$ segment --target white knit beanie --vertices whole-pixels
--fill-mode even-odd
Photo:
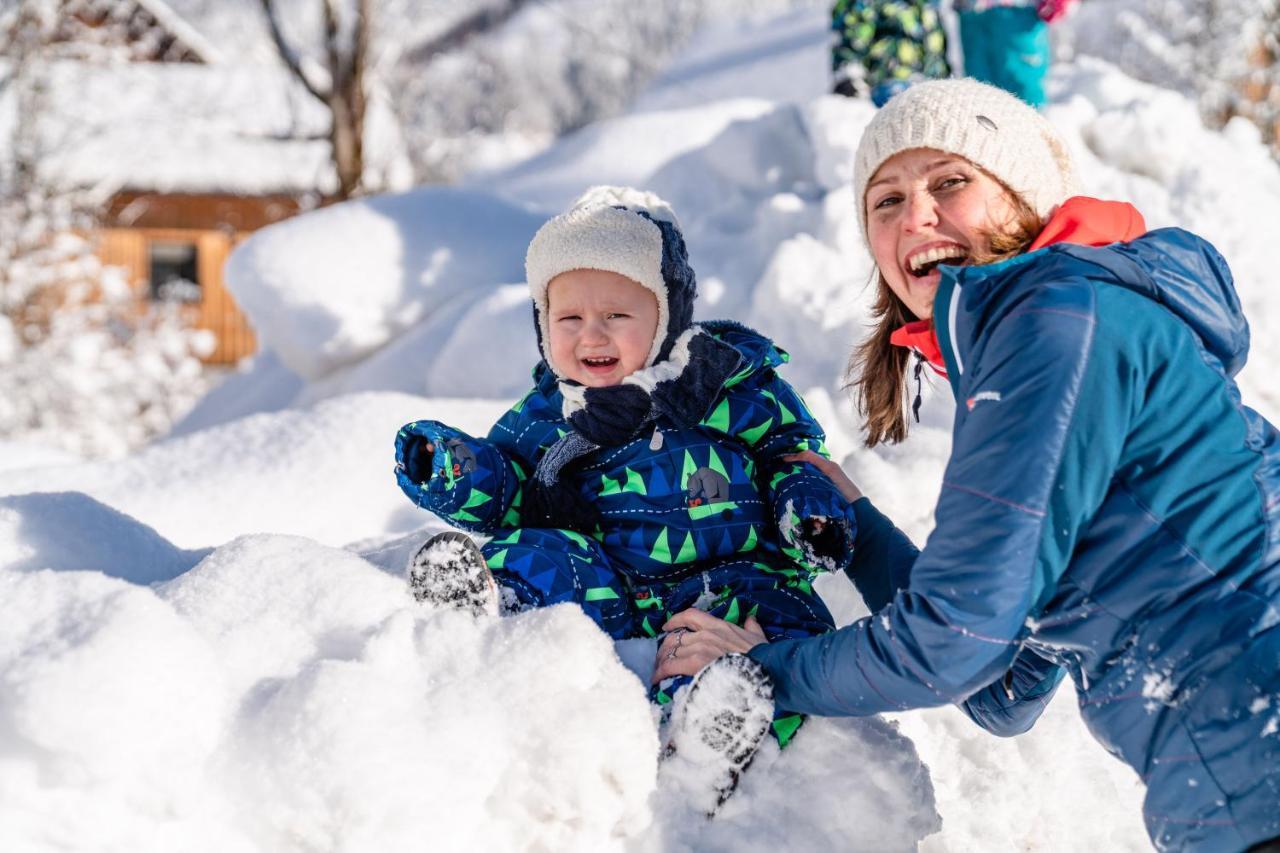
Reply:
[[[928,148],[962,156],[1003,182],[1044,219],[1059,204],[1078,192],[1078,181],[1068,148],[1053,128],[1040,113],[1011,94],[990,85],[966,78],[929,81],[915,84],[890,99],[874,116],[862,135],[855,158],[854,186],[863,238],[867,239],[866,191],[868,183],[885,160],[907,149]]]
[[[527,250],[525,265],[543,357],[555,371],[550,357],[547,292],[550,281],[561,273],[583,269],[606,270],[626,277],[654,292],[658,307],[657,331],[645,366],[654,363],[691,321],[696,285],[677,220],[670,206],[654,193],[626,187],[598,186],[587,190],[568,210],[545,223],[534,236]]]

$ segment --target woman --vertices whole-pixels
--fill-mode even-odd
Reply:
[[[997,89],[965,79],[921,83],[891,100],[868,125],[858,150],[854,177],[863,231],[880,272],[879,326],[860,350],[859,394],[870,442],[904,439],[909,346],[946,376],[958,400],[951,453],[927,546],[919,552],[837,470],[827,469],[854,502],[858,525],[857,558],[850,572],[874,614],[823,638],[766,643],[749,621],[741,628],[689,610],[669,621],[656,677],[693,672],[726,652],[744,652],[769,671],[778,703],[806,714],[859,715],[957,703],[981,726],[1003,736],[1023,732],[1034,722],[1065,672],[1075,682],[1086,724],[1106,749],[1129,763],[1147,783],[1143,817],[1158,849],[1241,850],[1280,841],[1280,434],[1241,402],[1232,377],[1245,362],[1249,334],[1225,262],[1208,243],[1180,229],[1146,230],[1132,207],[1071,197],[1076,180],[1066,148],[1036,111]]]

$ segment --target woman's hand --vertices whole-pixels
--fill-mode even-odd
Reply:
[[[811,450],[806,450],[802,452],[781,457],[788,462],[802,462],[810,464],[819,469],[837,488],[846,499],[851,503],[863,497],[862,493],[839,465],[833,461],[822,456]]]
[[[711,661],[731,652],[745,653],[758,644],[768,642],[756,619],[748,615],[742,628],[698,610],[690,608],[677,614],[662,627],[668,633],[658,648],[657,665],[652,679],[655,684],[664,679],[678,675],[694,675]]]

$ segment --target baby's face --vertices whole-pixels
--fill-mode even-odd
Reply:
[[[548,307],[549,347],[552,361],[559,374],[589,387],[604,387],[619,384],[623,378],[644,367],[657,332],[658,306],[653,293],[635,281],[613,272],[590,269],[582,269],[562,273],[551,280],[547,289]]]

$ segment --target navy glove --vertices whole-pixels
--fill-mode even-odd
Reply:
[[[851,550],[853,537],[848,523],[844,519],[813,516],[801,520],[799,536],[801,540],[800,546],[815,563],[833,563],[835,567],[842,568],[848,554]]]

